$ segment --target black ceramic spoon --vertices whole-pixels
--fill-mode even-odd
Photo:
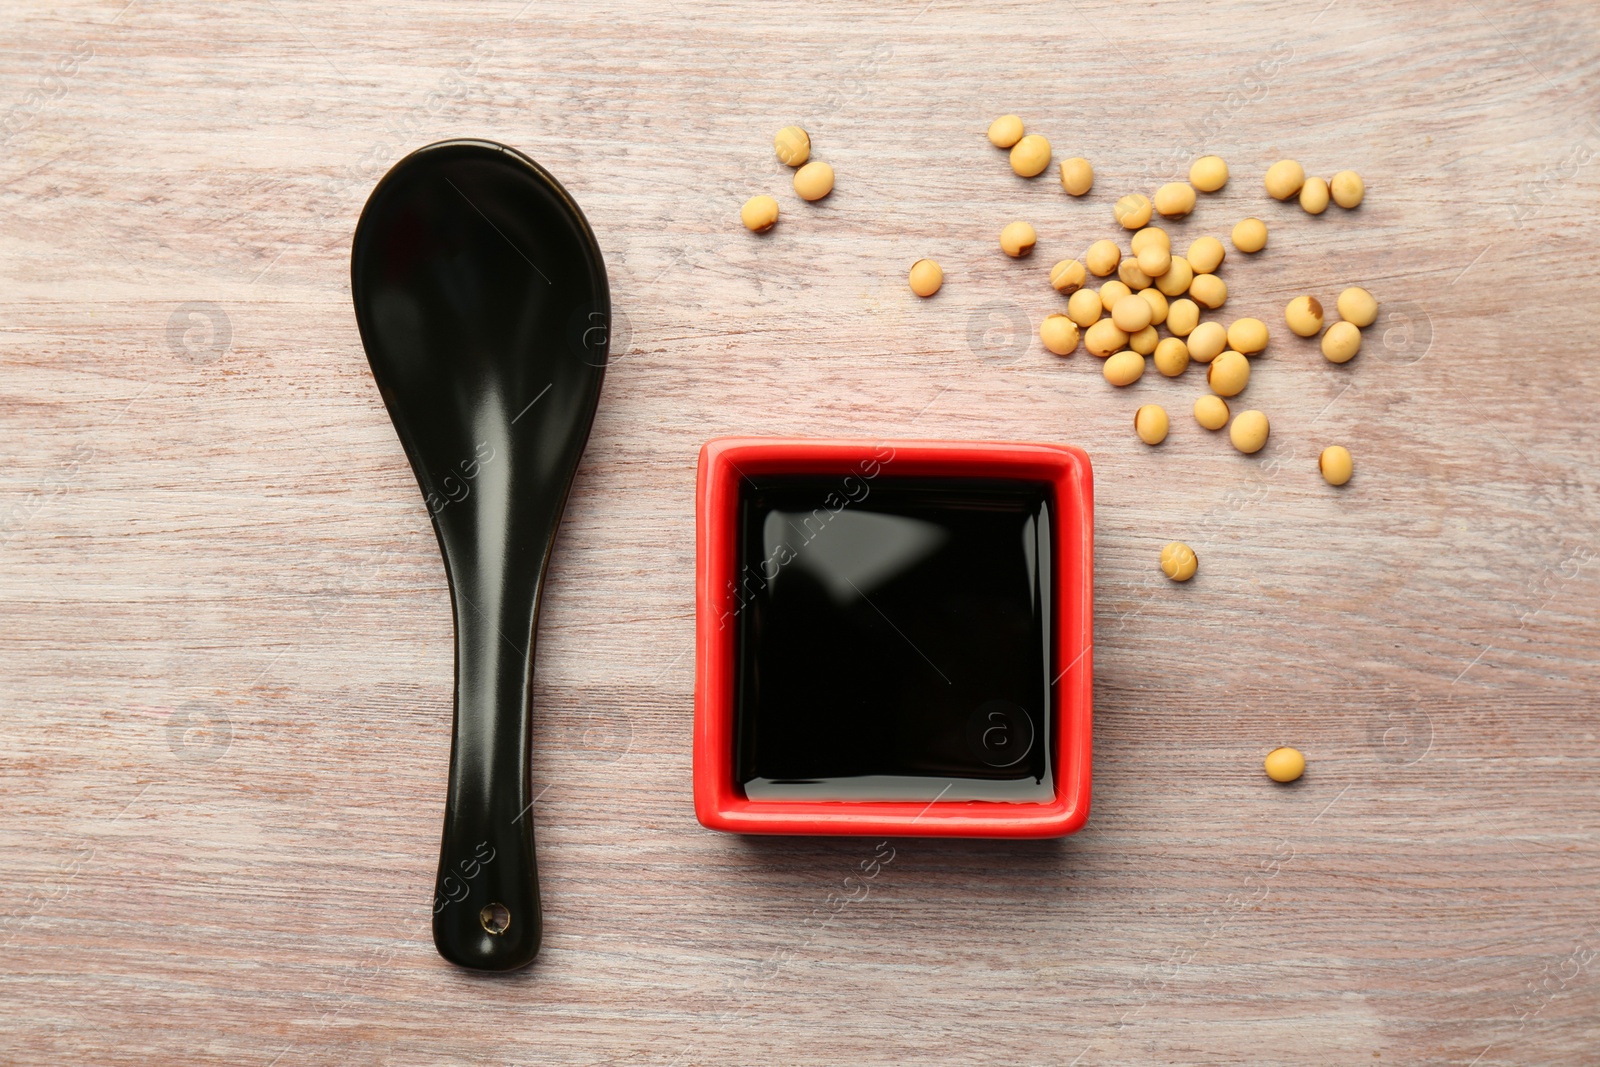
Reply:
[[[526,966],[540,950],[542,923],[532,826],[529,761],[534,644],[542,585],[559,521],[598,404],[608,349],[609,293],[601,252],[581,211],[560,184],[527,156],[493,142],[458,140],[423,147],[396,164],[373,190],[356,228],[352,253],[352,293],[359,330],[373,373],[432,515],[451,591],[456,640],[455,717],[433,929],[438,952],[456,964],[488,971]]]

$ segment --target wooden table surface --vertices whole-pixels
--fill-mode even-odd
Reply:
[[[1593,1064],[1600,1033],[1597,471],[1600,14],[1591,3],[1347,2],[878,4],[247,3],[196,8],[144,0],[88,0],[0,11],[0,457],[0,716],[1,1063],[300,1064]],[[728,433],[1060,441],[1087,448],[1097,476],[1095,798],[1087,829],[1057,842],[735,838],[702,830],[691,811],[694,462],[703,441]],[[619,313],[605,395],[554,557],[540,636],[533,778],[547,919],[545,952],[527,972],[490,978],[453,969],[431,947],[429,916],[448,750],[452,663],[449,599],[426,511],[370,376],[351,313],[347,270],[352,225],[374,181],[410,148],[467,134],[521,147],[567,184],[600,236]],[[1178,245],[1256,213],[1272,230],[1263,255],[1229,255],[1224,320],[1255,314],[1274,330],[1242,401],[1272,416],[1271,444],[1248,458],[1189,419],[1200,371],[1112,390],[1092,356],[1052,357],[1037,342],[1050,264],[1111,236],[1113,199],[1180,176],[1203,150],[1227,157],[1234,180],[1173,229]],[[1354,362],[1335,367],[1281,325],[1287,299],[1366,285],[1385,309]],[[983,130],[1008,110],[1098,170],[1090,197],[1014,176]],[[1366,176],[1367,202],[1315,218],[1263,195],[1261,173],[1281,156]],[[827,201],[800,203],[769,142],[789,122],[803,123],[839,178]],[[1156,574],[1158,548],[1176,538],[1196,546],[1202,571],[1183,587]],[[784,218],[764,240],[738,227],[738,205],[762,191],[779,197]],[[1261,757],[1279,743],[1304,749],[1310,770],[1290,788],[1264,779]],[[1133,408],[1149,401],[1173,411],[1172,437],[1150,450],[1130,432]],[[1350,446],[1358,473],[1343,491],[1322,484],[1315,458],[1331,442]],[[923,255],[945,264],[946,288],[929,302],[908,293],[905,270]],[[1039,228],[1031,259],[1006,260],[995,236],[1014,217]]]

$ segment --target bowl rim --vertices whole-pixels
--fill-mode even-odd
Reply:
[[[1060,837],[1082,828],[1089,814],[1092,774],[1093,479],[1089,456],[1071,445],[977,441],[755,437],[714,438],[701,448],[697,477],[696,526],[696,670],[693,755],[693,793],[697,819],[710,830],[750,834],[873,835],[939,837]],[[741,481],[752,475],[789,474],[832,475],[869,481],[891,468],[896,477],[967,477],[1048,482],[1054,495],[1056,565],[1053,569],[1055,662],[1067,664],[1054,681],[1055,797],[1044,802],[966,801],[751,801],[733,781],[733,685],[736,629],[727,622],[736,615],[737,524]]]

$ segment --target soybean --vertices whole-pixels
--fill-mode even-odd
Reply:
[[[1100,294],[1103,308],[1108,314],[1112,312],[1118,300],[1132,292],[1131,287],[1116,279],[1103,283],[1100,290]]]
[[[758,195],[747,200],[741,209],[740,215],[742,223],[752,232],[761,233],[771,228],[779,217],[779,204],[772,196]]]
[[[1315,335],[1321,330],[1324,319],[1324,313],[1322,305],[1315,297],[1307,295],[1298,297],[1290,301],[1285,310],[1286,323],[1295,334],[1301,337],[1310,337]]]
[[[1126,257],[1121,260],[1118,266],[1118,278],[1131,289],[1136,291],[1149,288],[1153,281],[1152,277],[1141,268],[1138,259],[1133,257]]]
[[[920,297],[929,297],[938,292],[942,285],[943,277],[942,267],[933,259],[922,259],[914,263],[909,273],[909,283],[913,292]]]
[[[799,167],[808,161],[811,145],[809,135],[804,129],[797,126],[789,126],[779,130],[774,139],[775,153],[783,164],[793,167]]]
[[[1153,288],[1147,288],[1136,294],[1150,304],[1152,314],[1151,325],[1162,325],[1166,320],[1170,311],[1169,304],[1165,296]]]
[[[1168,297],[1179,297],[1188,291],[1195,275],[1192,265],[1183,256],[1172,256],[1166,273],[1155,280],[1155,287]]]
[[[1226,329],[1218,322],[1204,322],[1197,324],[1188,335],[1186,341],[1192,359],[1201,363],[1210,363],[1225,350],[1226,342]],[[1169,324],[1172,317],[1169,312]]]
[[[1142,376],[1145,369],[1145,356],[1130,350],[1124,350],[1116,353],[1108,358],[1102,367],[1103,375],[1108,382],[1114,386],[1123,387],[1133,384]]]
[[[1074,157],[1063,161],[1060,166],[1060,178],[1063,189],[1072,196],[1083,196],[1091,190],[1093,183],[1093,169],[1087,160],[1081,157]]]
[[[998,118],[991,123],[988,129],[988,137],[992,144],[999,148],[1009,149],[1022,139],[1024,128],[1022,119],[1014,114],[1007,114]]]
[[[1152,207],[1150,200],[1141,194],[1128,194],[1117,201],[1114,206],[1114,215],[1120,225],[1129,230],[1137,230],[1143,228],[1151,221]]]
[[[1247,410],[1234,417],[1229,429],[1230,441],[1236,449],[1245,454],[1252,454],[1264,447],[1269,437],[1270,429],[1267,417],[1259,410]]]
[[[1267,245],[1268,233],[1265,223],[1258,218],[1249,217],[1236,224],[1231,233],[1232,242],[1239,251],[1247,253],[1257,253]]]
[[[1165,377],[1177,377],[1182,375],[1190,364],[1190,358],[1187,346],[1181,338],[1169,337],[1159,341],[1152,358],[1157,370]]]
[[[1196,201],[1195,188],[1186,182],[1173,182],[1162,185],[1155,195],[1154,207],[1162,216],[1170,218],[1180,218],[1189,214],[1194,208]]]
[[[1325,180],[1319,177],[1311,177],[1306,179],[1300,191],[1299,202],[1302,208],[1310,214],[1319,215],[1325,211],[1329,203],[1330,197],[1329,185]]]
[[[1225,259],[1225,249],[1220,240],[1212,236],[1203,236],[1191,243],[1185,257],[1195,272],[1199,274],[1213,274]]]
[[[1190,183],[1198,190],[1209,193],[1221,189],[1227,182],[1229,175],[1228,167],[1221,157],[1213,155],[1199,157],[1191,166],[1189,174]]]
[[[1073,293],[1068,302],[1066,315],[1079,326],[1086,329],[1101,319],[1102,301],[1098,292],[1085,288]]]
[[[1166,438],[1169,428],[1169,418],[1167,412],[1160,405],[1146,404],[1136,410],[1134,422],[1136,433],[1145,444],[1153,446],[1161,443]]]
[[[1036,231],[1029,223],[1022,221],[1014,221],[1003,228],[1000,237],[1001,248],[1008,255],[1014,258],[1024,256],[1031,252],[1037,241]]]
[[[1168,249],[1155,244],[1151,244],[1137,253],[1137,262],[1139,267],[1151,280],[1165,275],[1170,269],[1172,258]]]
[[[1193,409],[1196,420],[1205,429],[1214,431],[1222,428],[1229,420],[1230,410],[1225,400],[1213,394],[1206,394],[1197,398]]]
[[[1189,294],[1201,306],[1214,310],[1221,307],[1225,303],[1227,296],[1227,285],[1218,277],[1212,274],[1196,274],[1189,288]]]
[[[1336,306],[1342,319],[1359,327],[1370,326],[1377,316],[1378,306],[1370,292],[1360,287],[1350,287],[1341,292],[1337,299]]]
[[[1358,173],[1351,170],[1345,170],[1335,174],[1330,183],[1332,200],[1342,208],[1352,209],[1360,205],[1364,197],[1364,181]]]
[[[1160,554],[1160,570],[1170,579],[1177,582],[1187,581],[1196,574],[1198,562],[1196,553],[1187,545],[1181,542],[1173,542],[1164,546]]]
[[[1170,303],[1165,324],[1169,332],[1177,337],[1189,337],[1199,323],[1199,307],[1191,300],[1183,298],[1175,300]]]
[[[1111,319],[1105,318],[1097,321],[1089,326],[1083,336],[1084,347],[1092,354],[1101,358],[1106,358],[1123,348],[1128,339],[1128,335],[1117,327]]]
[[[1250,363],[1244,355],[1231,350],[1226,350],[1216,356],[1208,369],[1207,384],[1217,395],[1225,398],[1235,396],[1245,389],[1250,377]]]
[[[1040,328],[1041,341],[1048,350],[1057,355],[1062,356],[1070,355],[1077,348],[1079,341],[1079,326],[1064,314],[1055,313],[1045,317]]]
[[[1048,166],[1051,158],[1051,147],[1047,139],[1040,135],[1026,135],[1013,145],[1010,151],[1010,162],[1014,172],[1023,177],[1030,178],[1042,173]]]
[[[832,167],[825,162],[812,160],[796,171],[793,180],[793,185],[797,194],[807,201],[816,201],[828,195],[834,188],[835,176]]]
[[[1333,486],[1343,486],[1349,481],[1353,473],[1353,461],[1350,453],[1344,446],[1328,446],[1320,453],[1318,463],[1319,470],[1327,483]]]
[[[1170,236],[1163,228],[1155,226],[1147,226],[1137,231],[1131,239],[1130,246],[1135,256],[1142,252],[1146,247],[1158,246],[1170,252],[1171,242]]]
[[[1306,762],[1302,753],[1292,747],[1280,747],[1269,753],[1264,761],[1264,770],[1271,779],[1280,783],[1288,783],[1297,780],[1304,773]]]
[[[1353,358],[1359,351],[1362,339],[1359,328],[1349,321],[1341,321],[1332,324],[1324,334],[1321,343],[1321,351],[1329,361],[1342,364]]]
[[[1130,334],[1134,333],[1150,325],[1153,313],[1150,304],[1134,293],[1118,299],[1112,308],[1112,319],[1118,328]]]
[[[1062,260],[1051,268],[1050,283],[1055,290],[1070,295],[1081,289],[1086,280],[1086,272],[1083,264],[1076,260]]]
[[[1265,349],[1269,341],[1269,330],[1261,320],[1254,318],[1240,318],[1228,326],[1227,333],[1228,343],[1234,350],[1246,355],[1256,354]]]
[[[1121,259],[1121,251],[1115,242],[1105,239],[1093,243],[1086,252],[1084,261],[1089,271],[1099,277],[1105,277],[1117,270]]]
[[[1266,191],[1277,200],[1285,200],[1299,192],[1305,181],[1305,172],[1300,163],[1293,160],[1281,160],[1270,167],[1266,173],[1264,180]]]
[[[1148,356],[1154,352],[1159,342],[1159,333],[1153,325],[1148,325],[1140,330],[1129,335],[1127,346],[1132,350],[1142,355]]]

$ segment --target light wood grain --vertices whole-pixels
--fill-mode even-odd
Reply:
[[[204,8],[104,0],[0,11],[0,209],[0,677],[4,677],[0,1062],[23,1064],[1365,1063],[1592,1064],[1600,1007],[1597,454],[1600,138],[1594,5],[1354,2],[743,4],[316,4],[282,0]],[[1090,451],[1098,474],[1095,811],[1084,833],[1051,844],[900,840],[865,898],[829,911],[876,841],[738,839],[702,831],[690,808],[694,456],[702,441],[724,432],[1069,441]],[[552,566],[539,647],[535,773],[548,940],[536,967],[498,979],[456,972],[433,952],[427,922],[443,796],[452,665],[447,591],[423,505],[370,378],[348,305],[348,239],[369,187],[407,149],[457,134],[493,137],[527,150],[571,189],[598,233],[627,326]],[[1091,356],[1050,357],[1033,333],[1058,300],[1044,274],[1112,230],[1112,199],[1174,176],[1198,149],[1225,155],[1236,177],[1174,230],[1178,244],[1259,213],[1273,230],[1267,253],[1225,265],[1229,318],[1254,313],[1275,331],[1244,399],[1273,418],[1269,449],[1246,459],[1187,418],[1199,374],[1111,391]],[[1369,330],[1363,355],[1336,368],[1280,326],[1285,301],[1359,282],[1409,318]],[[1008,110],[1099,171],[1088,199],[1014,177],[982,131]],[[1264,198],[1258,176],[1281,156],[1367,176],[1367,204],[1315,218]],[[769,137],[797,121],[839,173],[836,193],[810,207],[793,198]],[[1158,546],[1178,537],[1200,550],[1201,576],[1179,589],[1155,575]],[[168,337],[173,313],[195,301],[219,308],[231,337],[216,351],[202,328]],[[1311,770],[1289,789],[1265,781],[1260,757],[1283,742],[1306,750]],[[784,218],[765,240],[738,228],[738,204],[758,191],[779,196]],[[1168,404],[1175,431],[1158,451],[1136,442],[1130,415],[1144,401]],[[1353,448],[1357,479],[1338,493],[1319,482],[1315,453],[1333,441]],[[927,303],[906,291],[904,271],[922,255],[944,263],[947,287]],[[1042,235],[1031,260],[1006,261],[995,235],[1020,216]]]

